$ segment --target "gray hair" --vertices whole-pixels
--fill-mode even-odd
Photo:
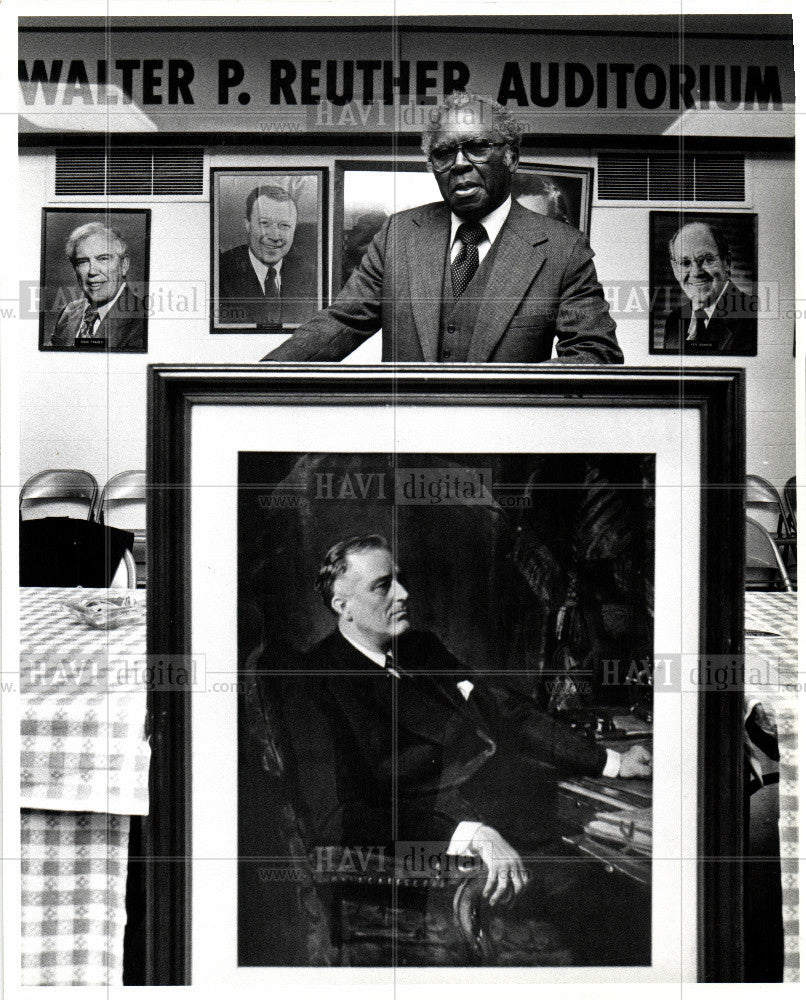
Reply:
[[[436,135],[441,129],[446,118],[458,117],[457,113],[471,104],[480,104],[483,113],[489,114],[492,127],[506,142],[510,148],[519,150],[523,133],[523,126],[517,118],[496,101],[467,91],[453,91],[429,116],[429,124],[421,139],[421,149],[428,158],[436,140]]]
[[[120,257],[128,256],[128,247],[126,241],[118,230],[96,221],[83,224],[71,232],[65,244],[65,251],[67,257],[74,265],[77,245],[89,237],[102,234],[109,244],[117,244],[117,252]]]

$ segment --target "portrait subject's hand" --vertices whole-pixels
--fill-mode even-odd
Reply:
[[[647,778],[652,776],[652,756],[650,751],[645,747],[639,744],[635,744],[626,752],[622,755],[619,768],[619,777],[628,778]]]
[[[470,848],[483,860],[488,872],[483,894],[492,906],[510,901],[522,891],[528,882],[528,875],[518,852],[492,827],[481,825],[470,842]]]

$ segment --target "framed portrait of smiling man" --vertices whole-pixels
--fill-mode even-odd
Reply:
[[[124,353],[147,353],[147,337],[150,209],[108,209],[44,208],[42,218],[39,350]]]
[[[323,305],[326,243],[325,231],[327,188],[325,168],[296,169],[284,167],[255,169],[215,168],[211,171],[211,333],[278,332],[291,329],[311,318]]]
[[[772,287],[759,284],[757,269],[757,215],[753,213],[652,211],[650,215],[650,353],[692,356],[755,356],[757,352],[758,318],[769,310]]]

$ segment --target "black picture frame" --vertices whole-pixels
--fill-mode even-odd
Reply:
[[[766,313],[777,315],[777,287],[772,283],[765,286],[758,281],[758,215],[750,212],[718,211],[687,208],[683,211],[649,211],[649,353],[662,355],[727,357],[756,356],[758,352],[758,321]],[[730,250],[729,284],[716,306],[713,317],[724,329],[712,347],[689,348],[686,343],[687,327],[692,311],[691,304],[671,269],[669,242],[683,226],[699,223],[718,229]]]
[[[518,169],[513,178],[513,199],[531,210],[566,222],[590,237],[594,172],[593,168],[565,165],[547,164],[521,160]]]
[[[260,333],[289,331],[312,317],[324,305],[328,249],[327,231],[328,213],[328,167],[217,167],[210,170],[210,332],[214,334]],[[244,227],[246,198],[258,186],[279,187],[288,192],[296,206],[296,226],[291,246],[282,257],[280,307],[265,311],[260,285],[249,260],[247,232]],[[228,283],[227,295],[222,288],[222,280]]]
[[[79,353],[147,353],[148,345],[150,238],[151,210],[86,206],[78,207],[60,207],[42,208],[40,278],[38,294],[39,334],[39,350]],[[124,287],[117,304],[112,307],[117,317],[117,333],[106,336],[109,319],[104,319],[95,331],[97,343],[76,344],[76,330],[80,323],[85,301],[75,272],[65,253],[65,244],[71,233],[87,223],[98,223],[117,230],[127,244],[129,264]],[[63,328],[58,336],[56,329],[61,320]]]
[[[149,484],[148,529],[150,571],[146,646],[151,657],[193,655],[190,591],[194,575],[191,548],[193,420],[197,408],[258,408],[279,415],[284,406],[414,406],[546,407],[558,413],[598,406],[633,423],[643,409],[667,411],[672,422],[693,410],[699,422],[700,460],[697,481],[689,484],[701,504],[700,543],[699,673],[696,667],[698,771],[685,779],[697,785],[697,979],[706,983],[743,980],[743,860],[744,852],[743,693],[742,689],[744,545],[744,371],[739,369],[594,369],[584,366],[487,366],[483,369],[430,365],[360,367],[313,365],[259,366],[149,366],[148,469]],[[146,830],[147,856],[145,866],[146,982],[150,985],[178,985],[190,982],[192,938],[191,918],[192,794],[191,691],[154,687],[149,694],[152,741],[151,809]],[[737,683],[719,691],[708,680],[708,665],[715,656],[731,658]],[[221,928],[219,933],[235,935],[234,928]]]

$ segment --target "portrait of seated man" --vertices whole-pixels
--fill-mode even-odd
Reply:
[[[676,280],[685,297],[683,304],[670,312],[665,319],[662,349],[683,354],[728,355],[755,355],[757,348],[758,296],[743,292],[731,278],[732,258],[731,249],[723,232],[718,226],[706,221],[691,221],[680,227],[668,244],[669,264]]]
[[[43,347],[107,350],[112,351],[146,351],[146,314],[144,300],[134,292],[127,282],[130,265],[129,250],[126,241],[119,230],[98,222],[89,222],[73,230],[67,239],[65,250],[83,294],[81,298],[68,302],[57,317],[53,332],[43,340]]]
[[[593,744],[531,707],[527,700],[470,671],[451,656],[435,636],[411,629],[407,592],[391,549],[383,537],[369,535],[340,541],[327,552],[317,583],[320,595],[335,617],[335,630],[307,654],[298,698],[287,702],[303,790],[317,842],[342,845],[391,844],[399,840],[444,841],[446,853],[480,855],[489,871],[488,895],[492,905],[521,893],[527,873],[515,844],[542,851],[553,842],[552,786],[557,773],[630,778],[650,776],[651,759],[647,749],[637,744],[620,754]],[[515,800],[506,793],[512,771],[524,785]]]
[[[308,318],[317,306],[316,269],[313,251],[305,252],[297,240],[298,208],[292,194],[280,185],[265,184],[254,187],[245,201],[243,224],[246,242],[224,251],[219,256],[217,316],[221,323],[255,323],[259,328],[281,329],[284,324],[296,324]]]
[[[605,864],[567,842],[602,812],[602,794],[615,810],[618,795],[640,821],[651,826],[651,729],[613,721],[643,699],[652,711],[652,690],[637,688],[611,669],[651,654],[652,470],[650,456],[399,455],[392,470],[385,455],[252,453],[241,459],[240,647],[246,688],[239,718],[239,945],[242,964],[467,965],[447,894],[420,884],[395,897],[385,869],[360,885],[329,885],[321,858],[384,859],[397,865],[425,850],[444,875],[469,864],[485,910],[500,934],[494,965],[648,965],[651,842],[637,859],[647,878],[636,886],[611,877]],[[415,961],[405,946],[398,957],[366,936],[365,919],[381,937],[397,898],[409,922],[399,941],[431,941]],[[565,782],[591,782],[589,806],[569,817]],[[265,877],[265,858],[285,859],[298,874],[313,865],[309,878]],[[498,503],[493,495],[496,483],[520,486],[526,503]],[[599,738],[599,716],[611,718],[612,741]],[[614,918],[602,924],[591,911],[606,907]],[[609,482],[634,484],[614,491]],[[311,950],[312,939],[331,944]],[[322,916],[312,930],[311,912]]]

